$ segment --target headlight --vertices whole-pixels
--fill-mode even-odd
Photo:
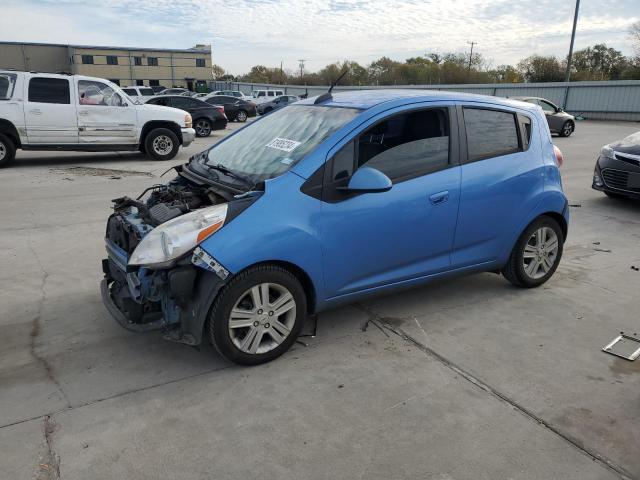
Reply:
[[[192,128],[192,119],[191,115],[187,113],[184,120],[185,122],[185,128]]]
[[[201,209],[173,219],[157,227],[144,237],[134,251],[129,260],[129,265],[140,266],[153,266],[158,268],[169,265],[172,261],[193,249],[197,245],[224,225],[227,212],[227,203]]]
[[[606,146],[603,146],[600,152],[600,155],[605,157],[607,158],[614,159],[614,152],[612,148],[608,145],[604,145]]]

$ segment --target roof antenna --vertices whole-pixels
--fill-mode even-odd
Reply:
[[[316,98],[316,99],[313,104],[318,104],[324,102],[324,101],[332,99],[332,97],[331,93],[333,89],[346,74],[348,73],[349,69],[345,67],[345,70],[339,75],[337,79],[333,81],[327,93],[325,93]]]

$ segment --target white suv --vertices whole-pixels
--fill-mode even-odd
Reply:
[[[257,104],[273,101],[276,97],[281,96],[285,94],[284,90],[254,90],[252,92],[253,102]]]
[[[174,158],[180,145],[187,147],[195,138],[191,115],[182,110],[152,105],[139,105],[131,101],[116,84],[103,79],[76,75],[34,73],[0,70],[0,167],[7,166],[15,157],[16,149],[31,150],[108,151],[140,150],[155,160],[168,160]]]
[[[149,99],[155,96],[153,89],[149,87],[139,86],[127,86],[121,88],[131,99],[140,103],[145,103]]]

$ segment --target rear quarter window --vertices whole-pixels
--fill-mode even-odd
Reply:
[[[70,104],[70,88],[69,81],[65,79],[40,77],[30,79],[28,90],[28,101],[38,103],[65,104]]]
[[[463,109],[467,140],[468,156],[468,162],[515,153],[521,150],[519,141],[517,120],[515,114],[511,112],[478,108],[464,107]]]

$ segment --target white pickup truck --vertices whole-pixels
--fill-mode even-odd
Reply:
[[[138,104],[129,98],[117,85],[104,79],[75,75],[37,73],[0,70],[0,168],[8,165],[15,157],[16,149],[30,150],[81,151],[123,151],[140,150],[155,160],[168,160],[174,158],[180,146],[188,146],[195,138],[191,115],[182,110],[161,106]]]

